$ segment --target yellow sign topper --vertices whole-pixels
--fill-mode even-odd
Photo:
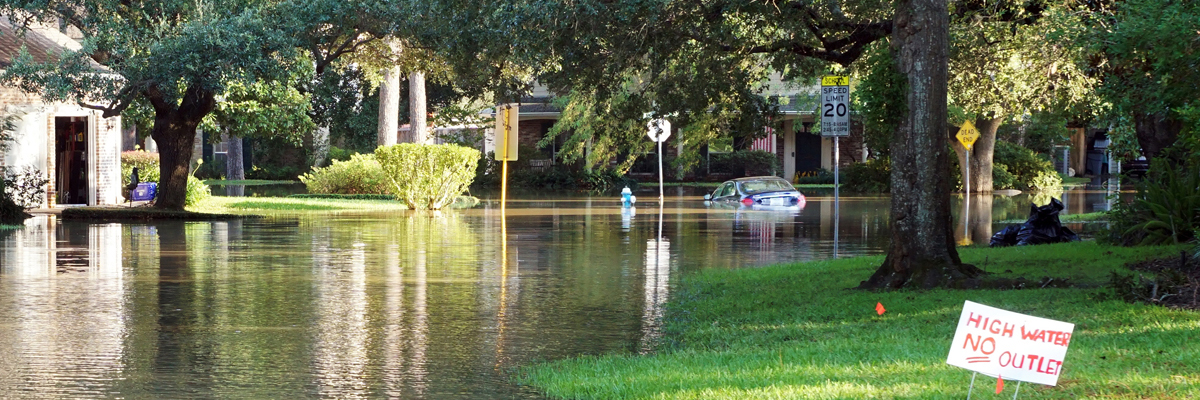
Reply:
[[[849,76],[822,76],[821,86],[849,86]]]
[[[961,126],[956,136],[957,138],[967,150],[971,150],[974,143],[980,136],[980,133],[971,121],[966,121]]]

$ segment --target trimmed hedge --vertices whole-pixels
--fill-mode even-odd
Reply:
[[[130,184],[132,169],[136,166],[139,170],[139,180],[142,182],[160,182],[160,167],[159,154],[139,150],[122,152],[120,156],[121,162],[122,186]]]
[[[380,148],[375,149],[375,156],[393,187],[393,193],[414,209],[441,209],[451,204],[457,196],[465,192],[473,180],[480,154],[476,149],[449,144],[437,145],[404,143]]]
[[[334,160],[328,167],[320,168],[314,167],[311,172],[298,177],[306,186],[309,193],[318,194],[350,194],[390,195],[392,187],[375,155],[371,154],[352,154],[347,161]]]
[[[776,155],[770,152],[760,151],[741,150],[729,153],[715,153],[710,155],[707,168],[708,173],[725,173],[740,176],[757,176],[772,175],[780,171]],[[701,171],[705,170],[705,166],[701,165]]]

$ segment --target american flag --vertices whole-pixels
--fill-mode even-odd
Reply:
[[[766,137],[760,138],[755,140],[750,147],[750,150],[767,151],[765,152],[775,153],[777,136],[774,134],[772,129],[767,128],[768,134]]]

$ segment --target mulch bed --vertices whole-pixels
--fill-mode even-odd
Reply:
[[[1128,301],[1136,301],[1176,308],[1200,310],[1200,261],[1183,251],[1179,256],[1155,259],[1132,264],[1128,266],[1135,273],[1131,276],[1114,276],[1112,284],[1118,295]]]

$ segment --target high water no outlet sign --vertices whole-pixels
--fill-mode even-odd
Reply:
[[[1062,371],[1065,355],[1071,340],[1074,324],[1021,314],[966,301],[961,314],[947,360],[948,364],[1007,380],[1014,380],[1055,386]]]

